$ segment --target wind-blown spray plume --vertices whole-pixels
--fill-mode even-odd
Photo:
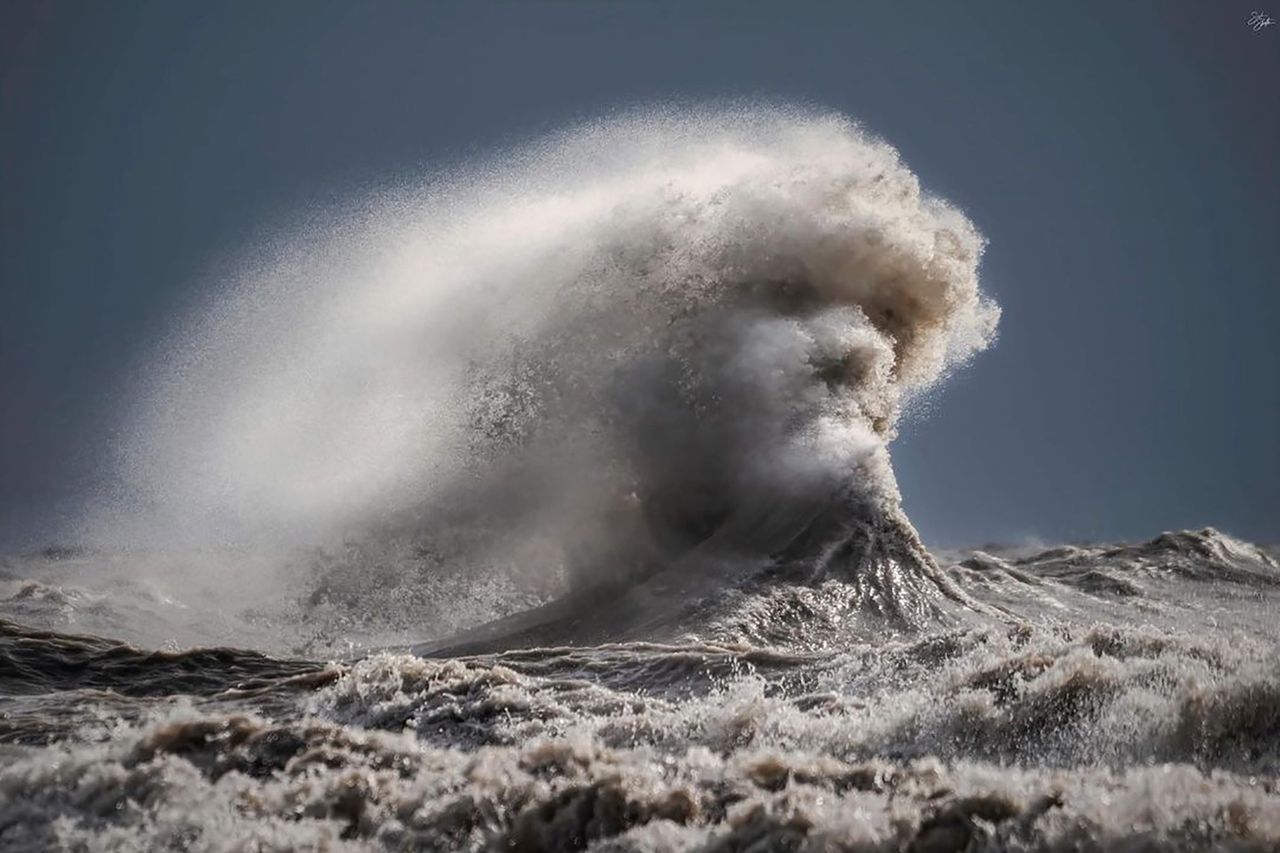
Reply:
[[[904,517],[886,450],[904,405],[992,341],[999,310],[978,291],[982,238],[962,213],[925,193],[894,150],[840,117],[770,109],[732,111],[656,111],[584,126],[295,241],[274,263],[246,275],[171,345],[132,412],[121,456],[121,494],[96,516],[130,537],[151,529],[197,541],[306,541],[403,536],[451,542],[452,560],[518,552],[548,572],[564,572],[576,593],[565,601],[482,630],[466,641],[473,646],[667,635],[693,629],[725,639],[801,641],[777,617],[779,607],[807,614],[807,643],[860,614],[877,625],[906,626],[938,614],[951,591]]]

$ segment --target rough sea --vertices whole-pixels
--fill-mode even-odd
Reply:
[[[904,419],[946,415],[936,390],[996,342],[1000,308],[978,286],[984,238],[961,211],[924,191],[893,148],[845,118],[793,107],[743,106],[648,109],[585,123],[414,186],[394,186],[271,235],[174,322],[120,391],[116,425],[100,451],[103,476],[53,547],[0,558],[0,850],[468,850],[713,851],[1280,850],[1280,571],[1275,552],[1212,529],[1163,533],[1148,541],[928,551],[904,510],[888,451]]]

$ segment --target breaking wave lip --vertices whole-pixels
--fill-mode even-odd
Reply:
[[[253,266],[165,346],[125,418],[116,485],[81,525],[89,540],[121,545],[246,541],[256,548],[318,541],[413,538],[480,575],[496,564],[518,564],[522,573],[563,578],[568,599],[489,631],[487,642],[560,642],[676,635],[702,625],[718,638],[794,642],[826,621],[865,624],[867,630],[906,630],[974,608],[932,561],[903,512],[887,451],[902,410],[993,341],[999,310],[977,286],[984,239],[960,211],[923,191],[895,150],[842,116],[779,106],[654,108],[582,125],[439,182],[375,201],[345,221],[301,235],[274,260]],[[560,615],[585,601],[598,611],[594,620]],[[736,615],[715,604],[717,598],[736,602]]]

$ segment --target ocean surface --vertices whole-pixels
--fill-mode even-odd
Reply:
[[[963,211],[928,193],[890,145],[846,118],[801,107],[743,105],[620,112],[412,185],[385,188],[345,210],[315,212],[238,261],[227,280],[210,284],[130,374],[100,448],[101,474],[53,548],[0,561],[0,850],[544,850],[639,851],[1280,850],[1280,573],[1275,554],[1212,529],[1166,533],[1146,542],[930,552],[906,515],[889,449],[907,419],[946,414],[935,392],[997,342],[1000,308],[979,286],[984,237]]]
[[[688,610],[690,620],[647,640],[548,645],[445,656],[403,648],[351,652],[337,640],[372,629],[336,624],[332,600],[307,597],[255,612],[221,613],[119,580],[120,555],[57,552],[5,559],[0,577],[0,848],[7,850],[930,850],[1280,850],[1280,570],[1273,554],[1215,531],[1173,532],[1141,544],[983,550],[938,556],[946,578],[984,609],[980,617],[872,638],[838,638],[830,624],[864,606],[845,578],[770,582]],[[584,624],[625,605],[621,590],[576,610]],[[280,639],[267,653],[243,648],[269,635]],[[820,642],[805,642],[810,622],[824,626]]]

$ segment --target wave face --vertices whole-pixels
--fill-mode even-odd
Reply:
[[[294,543],[412,538],[454,565],[519,564],[525,574],[560,577],[575,592],[678,576],[680,588],[649,586],[664,610],[701,595],[686,582],[698,577],[711,589],[780,570],[811,585],[835,577],[853,584],[844,599],[897,625],[929,618],[951,591],[902,513],[887,450],[903,408],[992,341],[999,310],[978,289],[982,237],[962,213],[925,193],[893,149],[841,117],[777,109],[654,111],[588,124],[423,188],[393,194],[304,234],[252,269],[177,335],[127,418],[119,489],[89,519],[90,540],[184,539],[190,542]],[[651,613],[629,628],[656,631]],[[722,630],[751,639],[749,624]],[[616,613],[589,636],[602,639]]]

